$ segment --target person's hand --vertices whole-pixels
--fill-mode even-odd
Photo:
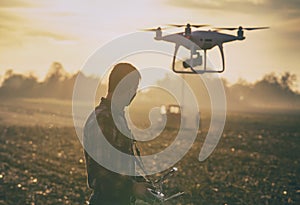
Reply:
[[[153,189],[152,185],[148,183],[144,182],[134,182],[133,187],[133,193],[136,198],[141,199],[148,202],[155,200],[155,198],[151,193],[149,190],[149,189]]]

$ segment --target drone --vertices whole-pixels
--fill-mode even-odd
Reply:
[[[211,26],[204,24],[170,24],[167,26],[176,27],[185,27],[184,32],[177,33],[168,35],[162,35],[162,28],[160,27],[152,29],[142,29],[145,31],[155,31],[156,33],[155,40],[168,42],[175,43],[175,48],[173,58],[172,66],[172,70],[176,73],[203,74],[201,73],[221,73],[225,71],[225,64],[223,46],[224,43],[230,42],[238,40],[240,41],[245,39],[244,30],[250,31],[254,30],[267,29],[270,27],[249,27],[243,28],[242,26],[236,27],[226,27],[214,28],[214,30],[200,30],[192,31],[191,27],[197,28]],[[207,69],[207,58],[206,56],[207,50],[211,49],[216,46],[219,48],[222,60],[222,69],[214,70]],[[180,45],[190,50],[190,58],[182,62],[183,69],[175,69],[175,65],[176,57]],[[232,35],[218,32],[222,30],[228,30],[230,31],[237,30],[237,35]],[[203,65],[203,70],[196,70],[194,67]],[[200,50],[204,50],[204,61],[201,55]]]

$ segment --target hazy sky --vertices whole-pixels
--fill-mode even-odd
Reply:
[[[273,72],[280,73],[287,71],[297,74],[299,81],[300,77],[299,65],[300,61],[300,43],[298,39],[300,35],[300,0],[216,0],[212,1],[204,0],[111,0],[108,1],[92,0],[45,0],[41,1],[29,0],[0,0],[0,75],[10,68],[18,72],[33,72],[41,77],[46,73],[53,61],[59,61],[64,65],[65,69],[71,72],[78,70],[92,52],[102,45],[124,34],[134,32],[140,29],[159,26],[170,23],[202,23],[217,26],[271,26],[269,30],[245,32],[246,40],[232,43],[224,44],[226,63],[226,70],[223,76],[233,82],[240,77],[250,81],[261,78],[265,73]],[[214,56],[220,55],[216,49],[209,55]],[[236,34],[235,31],[225,33]]]

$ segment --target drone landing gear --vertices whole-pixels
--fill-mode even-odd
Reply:
[[[218,47],[219,47],[222,59],[222,67],[224,67],[220,70],[207,70],[206,63],[207,65],[207,58],[206,53],[207,55],[206,49],[204,49],[204,60],[202,60],[202,55],[201,57],[200,53],[193,49],[191,51],[191,55],[190,59],[183,61],[182,65],[184,69],[185,70],[176,70],[175,67],[176,55],[178,50],[180,46],[178,45],[176,45],[173,57],[172,69],[175,73],[188,74],[194,74],[213,73],[220,73],[224,72],[225,68],[224,63],[224,54],[222,45],[218,45]],[[204,70],[195,70],[194,67],[202,65],[203,62],[203,69]],[[194,59],[194,55],[198,55],[195,57]]]

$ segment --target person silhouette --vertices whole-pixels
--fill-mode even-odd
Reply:
[[[97,162],[99,158],[104,159],[111,163],[116,167],[120,167],[120,169],[129,169],[125,171],[132,172],[135,168],[135,160],[125,160],[118,155],[114,155],[102,142],[99,142],[99,130],[110,144],[116,149],[128,155],[134,155],[135,143],[127,124],[124,112],[125,107],[129,105],[135,97],[141,76],[137,69],[132,65],[128,63],[118,63],[112,70],[109,76],[108,88],[108,92],[105,98],[101,98],[101,102],[90,115],[85,123],[83,139],[85,160],[86,164],[88,186],[93,190],[89,200],[90,205],[130,205],[135,204],[135,199],[137,198],[148,201],[152,196],[148,188],[151,188],[151,185],[145,182],[139,182],[133,177],[111,171],[107,169]]]

